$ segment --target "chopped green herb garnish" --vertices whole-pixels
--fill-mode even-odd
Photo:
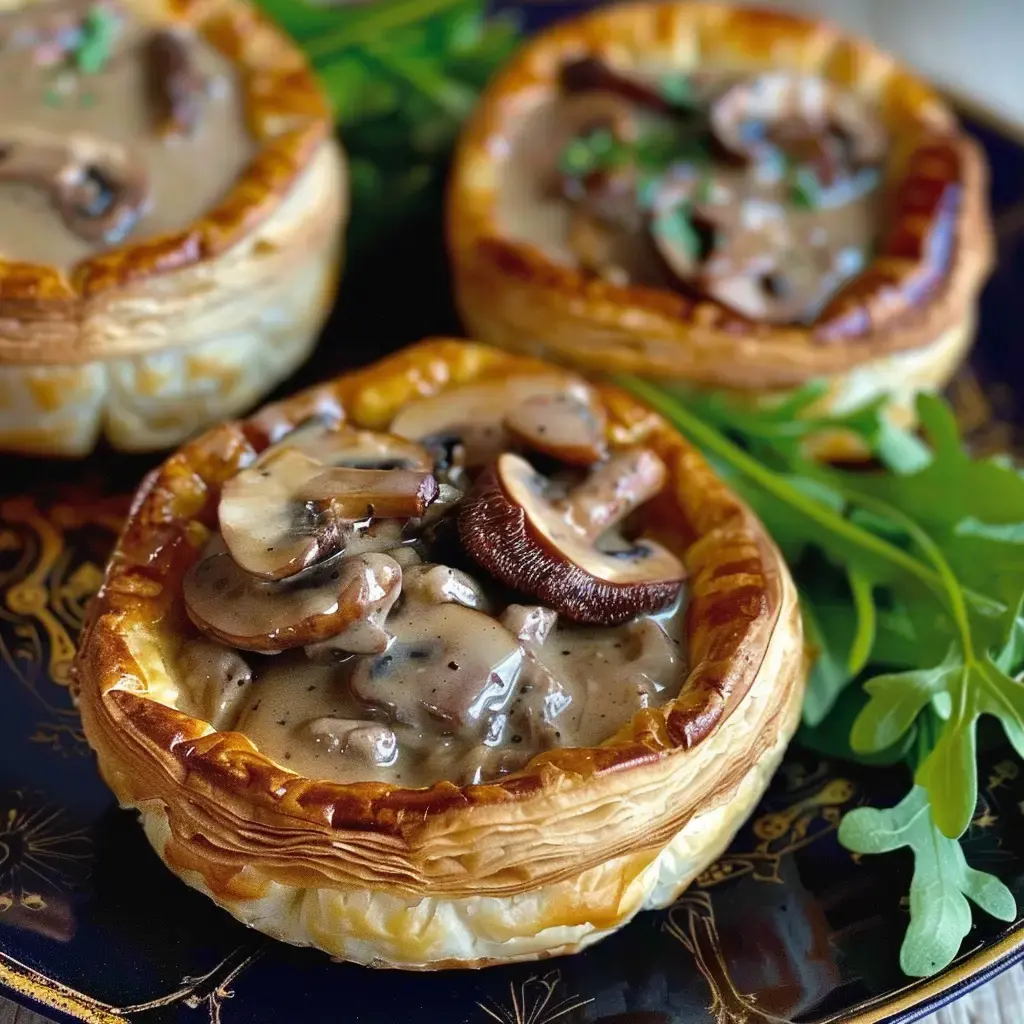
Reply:
[[[811,167],[802,166],[797,168],[792,172],[789,184],[789,196],[792,204],[802,209],[809,210],[817,209],[821,203],[821,186],[815,173]]]
[[[562,154],[559,165],[562,173],[567,176],[574,177],[582,176],[590,172],[593,168],[595,163],[592,151],[586,140],[582,138],[575,138],[569,142]]]
[[[51,88],[46,91],[44,98],[45,105],[52,108],[61,107],[64,98],[56,88]]]
[[[563,152],[559,162],[560,171],[565,175],[571,177],[581,177],[593,172],[610,170],[624,166],[632,161],[632,151],[630,147],[616,139],[611,130],[605,127],[599,127],[585,135],[576,137],[570,141]]]
[[[654,233],[668,245],[682,250],[686,255],[695,260],[699,258],[702,246],[700,235],[692,223],[690,207],[686,204],[680,204],[656,215],[651,226]]]
[[[704,176],[698,183],[695,193],[695,201],[702,204],[706,204],[711,202],[714,190],[714,182],[712,176]]]
[[[608,158],[615,152],[617,144],[611,130],[605,127],[595,129],[586,137],[592,153],[598,158]]]
[[[642,210],[649,211],[653,208],[661,187],[662,180],[660,175],[641,173],[638,178],[636,194],[637,198],[637,204]]]
[[[634,147],[638,166],[649,171],[663,171],[673,164],[683,162],[706,163],[709,155],[702,138],[691,126],[669,121],[658,121],[643,126]]]
[[[697,106],[697,99],[691,77],[686,73],[664,75],[658,82],[658,91],[663,98],[675,106],[693,109]]]
[[[119,28],[118,18],[110,11],[101,7],[94,7],[88,12],[83,25],[83,37],[74,55],[75,64],[82,74],[96,74],[103,70],[112,55],[113,47]]]

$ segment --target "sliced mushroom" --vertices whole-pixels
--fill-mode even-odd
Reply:
[[[23,125],[1,125],[0,130],[0,182],[19,182],[47,193],[51,203],[69,230],[87,242],[115,244],[127,237],[147,208],[150,200],[148,172],[145,163],[127,147],[88,133],[56,134]]]
[[[420,728],[441,726],[443,731],[483,737],[490,717],[502,711],[511,697],[523,663],[524,650],[514,636],[490,616],[457,604],[447,603],[415,608],[391,624],[396,637],[389,651],[372,659],[359,659],[351,678],[352,693],[369,705],[386,709],[398,722]]]
[[[375,613],[389,598],[392,604],[401,589],[402,567],[384,554],[369,554],[344,558],[336,556],[286,580],[261,580],[242,570],[219,542],[212,543],[199,561],[186,574],[183,587],[186,609],[193,622],[205,635],[240,649],[268,653],[314,644],[336,636]]]
[[[610,93],[638,106],[659,114],[676,115],[689,115],[691,108],[673,102],[655,86],[635,76],[612,67],[598,57],[588,56],[568,62],[561,69],[560,82],[563,92],[570,94],[597,92]]]
[[[240,704],[247,699],[252,678],[251,668],[235,649],[203,639],[198,639],[187,642],[178,654],[177,665],[182,683],[200,714],[217,729],[225,730],[232,727]]]
[[[490,602],[480,585],[469,575],[456,568],[439,564],[423,564],[410,567],[404,571],[402,592],[404,609],[411,604],[438,604],[451,603],[486,612],[490,611]]]
[[[790,323],[809,317],[836,287],[858,270],[859,264],[850,262],[845,249],[835,252],[825,244],[815,245],[806,230],[801,232],[779,203],[749,197],[728,203],[706,204],[660,211],[652,220],[652,235],[663,259],[680,282],[695,285],[705,294],[752,320],[769,323]]]
[[[181,33],[169,30],[159,30],[151,34],[147,42],[144,61],[150,98],[156,112],[156,120],[161,131],[167,134],[187,136],[193,134],[198,126],[207,89],[206,79],[194,61],[190,41]]]
[[[648,539],[628,543],[612,529],[662,488],[665,478],[665,466],[651,450],[636,449],[616,455],[564,498],[552,500],[548,481],[519,456],[507,452],[484,474],[460,510],[458,520],[459,534],[469,554],[502,583],[539,599],[573,621],[610,625],[665,607],[679,594],[686,573],[681,561],[667,549]]]
[[[358,429],[344,424],[332,426],[315,419],[301,425],[277,441],[273,447],[265,452],[263,458],[286,447],[296,449],[326,466],[372,469],[432,470],[433,462],[429,452],[421,445],[395,434]]]
[[[567,394],[534,396],[514,408],[505,418],[505,427],[514,438],[530,448],[572,465],[590,465],[603,459],[607,453],[604,434],[606,422],[603,411],[600,407]]]
[[[856,166],[877,163],[884,157],[886,135],[881,123],[859,96],[837,84],[824,79],[781,72],[769,72],[740,82],[725,91],[712,105],[710,115],[712,130],[718,142],[737,155],[759,161],[771,149],[780,149],[796,158],[820,165],[827,184],[833,175],[824,165],[833,166],[838,159]]]
[[[305,654],[313,661],[323,663],[333,663],[345,660],[353,654],[368,655],[378,654],[388,650],[393,636],[386,630],[386,621],[402,590],[404,583],[404,569],[399,562],[388,555],[366,555],[367,564],[373,567],[374,581],[368,582],[364,608],[362,614],[329,639],[305,647]],[[391,562],[400,567],[403,574],[396,583],[394,576],[394,567]],[[384,565],[388,566],[388,578],[383,580],[382,575]],[[388,562],[378,562],[385,557]],[[355,561],[353,557],[345,561]]]
[[[379,767],[387,767],[394,764],[398,757],[398,743],[394,731],[386,725],[381,723],[325,716],[305,722],[301,729],[315,744],[328,754],[338,754],[354,757],[363,762]]]
[[[537,377],[512,377],[512,378],[462,387],[411,403],[396,416],[390,427],[392,434],[426,443],[442,440],[458,445],[461,450],[457,461],[465,467],[477,467],[490,461],[508,447],[509,441],[503,422],[508,413],[527,399],[544,395],[569,395],[590,406],[596,404],[591,390],[584,382],[565,376]]]
[[[382,470],[339,467],[323,469],[299,487],[297,496],[300,501],[327,504],[344,519],[353,520],[361,518],[410,518],[422,516],[427,507],[438,494],[438,483],[430,472],[399,469]]]
[[[364,519],[419,516],[437,493],[437,483],[429,473],[410,470],[376,470],[327,467],[301,450],[286,447],[235,475],[224,485],[218,510],[222,535],[230,553],[243,569],[265,579],[286,578],[341,550],[353,533],[357,522]]]

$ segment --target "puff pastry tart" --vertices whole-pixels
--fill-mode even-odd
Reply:
[[[244,410],[306,357],[331,303],[340,258],[339,241],[347,210],[345,170],[324,99],[299,49],[243,0],[1,0],[0,5],[0,449],[70,455],[87,453],[102,435],[120,449],[149,449],[174,445],[199,428]]]
[[[238,423],[223,424],[180,450],[143,483],[82,638],[76,672],[85,731],[121,804],[139,810],[147,836],[169,868],[248,924],[281,939],[370,965],[423,969],[484,965],[572,952],[612,932],[642,909],[668,904],[725,846],[760,797],[796,725],[804,686],[801,632],[794,584],[762,526],[679,435],[634,399],[541,363],[470,343],[430,341]]]
[[[643,373],[673,386],[733,390],[740,396],[785,392],[816,378],[828,382],[821,408],[840,411],[880,396],[891,396],[896,418],[910,418],[913,393],[947,384],[971,342],[976,298],[993,258],[984,158],[937,94],[885,54],[829,25],[788,15],[702,3],[629,3],[565,22],[527,43],[487,90],[460,141],[449,197],[448,234],[459,305],[468,328],[484,341],[547,355],[590,370]]]

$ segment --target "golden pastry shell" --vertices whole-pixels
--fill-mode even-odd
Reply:
[[[987,170],[980,148],[960,130],[953,112],[934,90],[876,47],[822,21],[776,12],[696,2],[638,2],[608,7],[559,24],[526,43],[486,90],[459,142],[448,195],[447,231],[458,303],[467,327],[484,341],[547,355],[591,370],[638,373],[696,385],[759,391],[791,388],[816,377],[833,378],[836,393],[845,390],[838,376],[868,364],[876,377],[911,375],[910,386],[934,386],[935,377],[948,378],[968,344],[971,308],[992,261],[992,237],[986,198]],[[553,260],[536,246],[504,236],[497,215],[498,182],[516,125],[555,94],[563,63],[593,54],[617,68],[666,65],[679,70],[714,67],[753,72],[779,68],[823,77],[859,94],[876,106],[892,140],[883,182],[888,205],[880,247],[865,271],[842,289],[811,326],[753,323],[713,300],[650,288],[612,284]],[[900,364],[899,354],[933,348],[934,355],[916,354],[908,371]],[[959,199],[950,213],[948,187],[952,185]]]
[[[181,231],[126,242],[82,260],[68,270],[0,258],[0,448],[76,456],[89,450],[103,431],[118,448],[137,449],[168,447],[213,421],[241,412],[295,367],[308,352],[332,303],[347,215],[347,167],[333,134],[333,118],[311,68],[299,48],[246,0],[121,0],[122,5],[149,23],[190,26],[226,56],[238,71],[244,112],[257,151],[218,205]],[[3,0],[0,10],[43,6],[44,0]]]
[[[381,783],[337,784],[300,777],[265,758],[243,734],[221,732],[175,708],[174,649],[194,632],[182,610],[181,581],[216,523],[219,488],[263,449],[314,412],[370,429],[384,429],[404,403],[470,382],[557,372],[545,364],[471,343],[434,339],[261,411],[248,421],[223,424],[185,446],[146,479],[137,495],[80,641],[75,674],[85,730],[106,779],[123,805],[142,809],[147,829],[168,865],[244,919],[293,941],[313,942],[339,955],[415,967],[481,962],[469,953],[449,954],[448,961],[371,946],[369,954],[325,933],[286,927],[256,909],[280,892],[314,892],[341,902],[362,891],[376,899],[435,900],[453,907],[470,897],[514,901],[519,894],[550,890],[587,874],[650,862],[706,810],[721,818],[681,886],[722,849],[762,790],[795,725],[802,694],[803,654],[795,590],[780,554],[752,513],[730,493],[695,449],[637,400],[613,388],[599,388],[611,448],[641,443],[657,451],[669,467],[669,484],[646,509],[648,530],[683,556],[690,574],[686,634],[690,670],[677,700],[645,711],[598,748],[552,750],[537,757],[522,771],[488,784],[460,787],[446,781],[418,790]],[[716,740],[734,726],[737,739],[723,751]],[[348,910],[331,927],[343,932],[353,924]],[[754,681],[759,687],[756,714],[747,706]],[[546,917],[582,912],[545,907]],[[744,798],[732,807],[729,800],[745,785]]]

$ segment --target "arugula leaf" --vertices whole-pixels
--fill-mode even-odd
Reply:
[[[948,689],[950,677],[962,667],[955,648],[951,648],[945,660],[934,668],[912,670],[900,673],[878,675],[866,682],[863,687],[869,698],[853,725],[850,735],[850,746],[854,752],[868,754],[880,752],[897,744],[913,726],[918,716],[937,695]]]
[[[868,701],[867,694],[858,686],[850,686],[843,690],[835,700],[828,714],[819,724],[812,726],[805,720],[798,731],[796,739],[803,746],[829,758],[853,761],[874,766],[891,766],[905,762],[916,740],[917,726],[913,726],[891,747],[871,753],[856,751],[851,747],[851,733],[854,723]]]
[[[910,891],[910,923],[902,945],[900,961],[902,970],[910,976],[928,976],[946,967],[954,958],[971,926],[971,913],[967,898],[999,920],[1012,921],[1016,915],[1015,899],[1009,889],[996,876],[970,868],[959,843],[943,835],[933,822],[927,794],[922,787],[916,785],[896,807],[889,809],[858,808],[848,813],[840,825],[839,841],[849,849],[864,854],[878,854],[909,847],[914,855],[914,870]]]
[[[840,695],[852,681],[848,666],[852,635],[849,615],[843,614],[846,609],[837,602],[829,606],[811,601],[802,594],[802,610],[805,629],[805,641],[813,660],[803,706],[803,722],[810,727],[819,726],[829,714]]]

